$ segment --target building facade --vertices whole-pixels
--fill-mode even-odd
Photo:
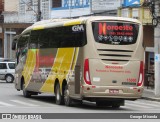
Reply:
[[[124,2],[120,8],[119,9],[118,15],[123,17],[127,17],[134,18],[140,20],[143,24],[143,43],[145,50],[145,69],[145,76],[144,85],[148,87],[154,88],[155,82],[154,78],[155,70],[154,71],[155,64],[154,60],[155,50],[155,39],[154,34],[155,34],[154,30],[154,26],[152,24],[152,10],[151,3],[152,5],[152,0],[131,0],[133,1],[128,0],[124,0]]]
[[[154,86],[155,92],[155,96],[160,97],[160,1],[158,0],[154,0],[154,1],[152,0],[153,9],[151,10],[153,10],[152,13],[153,19],[152,24],[153,24],[155,28],[154,29],[154,65],[155,63],[154,68],[154,73],[155,71],[154,80],[155,78],[154,82],[155,84]]]
[[[52,0],[51,3],[51,18],[69,18],[82,16],[86,16],[91,14],[91,10],[90,6],[91,0]]]
[[[2,1],[0,5],[0,15],[3,16],[3,20],[0,16],[1,21],[0,28],[0,57],[9,58],[15,58],[14,53],[11,49],[11,44],[14,36],[21,33],[23,30],[29,26],[37,21],[39,16],[39,20],[44,20],[52,18],[68,18],[86,15],[88,15],[91,13],[90,8],[90,0],[11,0],[0,0]]]
[[[11,44],[14,36],[22,32],[24,29],[37,21],[42,20],[46,20],[52,18],[74,18],[83,16],[96,15],[102,15],[106,16],[111,14],[113,16],[117,16],[117,4],[119,7],[120,3],[119,0],[115,0],[109,1],[111,0],[105,0],[105,6],[102,5],[104,1],[94,0],[11,0],[3,0],[4,6],[4,10],[2,10],[1,14],[4,18],[3,23],[1,23],[2,28],[2,32],[1,36],[3,37],[1,42],[4,44],[0,44],[2,47],[0,48],[1,52],[0,56],[7,58],[13,58],[15,57],[12,52],[11,49]],[[111,4],[115,6],[113,11],[109,10],[110,8],[109,8]],[[104,8],[108,8],[108,9],[104,9]],[[109,12],[109,14],[108,14],[108,10]],[[102,9],[103,6],[103,11]]]
[[[24,16],[22,17],[19,16],[19,2],[21,1],[17,0],[11,0],[13,1],[8,0],[4,0],[4,9],[2,13],[2,14],[4,18],[4,20],[2,24],[1,22],[2,30],[3,40],[2,38],[3,46],[2,44],[3,48],[2,50],[3,54],[2,54],[4,58],[15,58],[15,54],[11,49],[12,41],[14,36],[20,33],[27,27],[32,24],[30,24],[25,22],[26,21],[21,21],[23,17],[24,20]]]
[[[151,8],[152,8],[150,5],[152,1],[156,1],[160,3],[160,1],[158,0],[118,0],[120,1],[116,3],[116,0],[110,1],[108,0],[107,5],[106,5],[104,1],[99,1],[99,4],[97,1],[99,0],[94,0],[92,0],[97,2],[97,3],[96,3],[98,7],[94,8],[93,7],[93,3],[91,8],[96,10],[95,12],[99,11],[99,15],[101,15],[101,11],[103,10],[104,12],[103,6],[112,5],[110,4],[117,6],[118,8],[114,8],[111,7],[111,10],[107,12],[108,11],[102,13],[105,13],[105,15],[110,15],[107,13],[112,12],[114,12],[114,9],[115,9],[118,11],[115,14],[116,15],[120,17],[124,17],[137,19],[141,21],[143,25],[143,45],[145,49],[145,57],[144,61],[145,67],[145,72],[144,85],[150,88],[154,88],[155,84],[155,62],[154,56],[155,54],[155,29],[152,23],[152,12]],[[160,36],[156,36],[159,43]],[[159,8],[157,5],[156,9]],[[118,6],[120,3],[120,6],[119,7]],[[97,8],[98,8],[100,9],[98,10]],[[115,15],[113,14],[111,14],[111,15]],[[156,32],[159,33],[159,31]],[[160,8],[159,10],[160,13]],[[158,5],[160,6],[160,4]],[[93,10],[92,12],[94,12]],[[160,77],[160,74],[159,75]]]
[[[4,22],[4,18],[2,14],[2,13],[4,10],[4,0],[0,0],[0,57],[3,57],[3,40],[2,27],[2,23]]]

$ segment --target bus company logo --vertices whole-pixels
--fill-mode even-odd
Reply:
[[[84,26],[82,25],[74,25],[76,26],[72,26],[72,31],[76,32],[80,32],[84,31]]]
[[[110,66],[108,65],[104,67],[107,69],[123,69],[123,66]]]
[[[99,35],[107,35],[107,31],[133,31],[133,26],[127,25],[118,25],[120,26],[116,25],[107,25],[107,23],[99,23],[98,27],[99,25]]]

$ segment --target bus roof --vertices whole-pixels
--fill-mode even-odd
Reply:
[[[25,29],[22,33],[22,34],[28,32],[32,30],[39,30],[49,28],[63,26],[67,26],[81,24],[85,24],[87,20],[93,21],[96,20],[115,20],[119,21],[117,20],[126,21],[130,21],[135,23],[139,23],[140,24],[141,22],[139,20],[131,18],[120,17],[106,16],[91,16],[87,17],[82,17],[75,19],[55,19],[45,20],[37,22],[31,26]]]

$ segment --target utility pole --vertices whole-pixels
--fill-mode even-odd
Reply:
[[[155,96],[160,97],[160,25],[158,20],[157,22],[157,27],[155,27],[154,32],[154,42],[155,56]],[[156,13],[156,10],[160,8],[159,4],[160,4],[159,0],[157,1],[154,0],[155,4],[154,2],[154,8]],[[159,10],[157,14],[157,15],[159,14]],[[158,18],[159,20],[159,16],[157,16]]]
[[[40,5],[41,1],[40,3],[41,0],[38,0],[38,8],[37,17],[37,21],[41,21],[41,14]]]
[[[29,4],[24,1],[26,0],[22,0],[23,3],[36,14],[36,21],[41,21],[41,15],[40,4],[41,6],[40,2],[41,4],[41,0],[37,0],[37,10],[33,9]]]

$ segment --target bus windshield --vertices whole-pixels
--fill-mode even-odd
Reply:
[[[99,43],[105,44],[118,45],[126,45],[135,44],[137,40],[139,29],[139,25],[137,24],[126,23],[120,22],[93,22],[92,24],[92,28],[95,41]]]

